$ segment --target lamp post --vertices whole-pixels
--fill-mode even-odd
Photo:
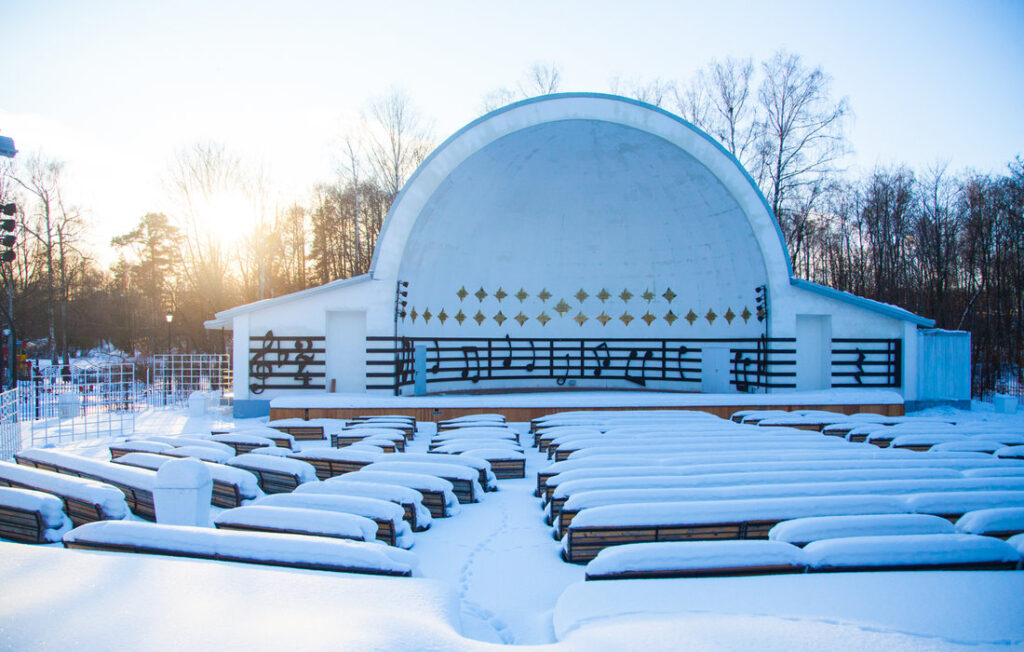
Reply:
[[[169,355],[171,351],[171,325],[173,321],[174,315],[169,309],[165,314],[165,318],[167,325],[167,351]]]

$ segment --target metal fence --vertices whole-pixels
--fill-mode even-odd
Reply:
[[[0,393],[0,459],[9,460],[14,453],[21,449],[22,440],[21,431],[21,423],[18,412],[18,389],[13,389]]]
[[[169,354],[154,356],[152,392],[149,396],[150,405],[156,407],[173,405],[178,406],[186,405],[190,394],[195,391],[204,392],[223,392],[230,391],[232,384],[231,357],[226,354]]]

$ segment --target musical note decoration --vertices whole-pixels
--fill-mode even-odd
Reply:
[[[260,394],[269,389],[326,389],[323,381],[315,382],[315,379],[325,379],[325,361],[324,336],[290,335],[277,337],[271,329],[262,336],[250,336],[249,378],[250,382],[249,389],[252,394]]]

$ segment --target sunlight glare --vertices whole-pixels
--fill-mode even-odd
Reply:
[[[206,234],[217,240],[224,245],[238,244],[258,223],[258,212],[249,200],[240,193],[219,192],[213,195],[196,207],[195,214],[199,228]]]

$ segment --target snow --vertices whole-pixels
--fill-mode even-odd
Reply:
[[[559,483],[553,493],[553,499],[563,499],[577,492],[606,489],[675,488],[732,485],[748,485],[817,482],[837,482],[861,480],[894,480],[922,478],[958,478],[962,475],[953,469],[867,469],[800,471],[771,471],[680,476],[671,475],[633,476],[574,480]]]
[[[980,534],[1009,532],[1020,533],[1024,532],[1024,507],[1004,507],[975,510],[966,513],[956,522],[955,526],[957,531],[968,534]]]
[[[162,525],[143,522],[115,521],[103,521],[85,524],[64,535],[65,543],[89,542],[112,545],[128,545],[175,553],[187,552],[207,556],[235,557],[254,560],[312,564],[321,563],[403,573],[416,571],[417,559],[412,553],[372,543],[298,535],[241,531],[185,526]]]
[[[285,448],[274,445],[272,446],[268,446],[258,447],[251,450],[250,453],[264,455],[268,455],[276,457],[289,457],[293,451],[289,448]]]
[[[862,536],[825,539],[809,543],[803,550],[807,564],[816,570],[840,569],[844,567],[905,566],[953,564],[1016,563],[1021,559],[1020,553],[1012,546],[998,539],[973,535],[955,534],[915,534],[884,536]]]
[[[455,429],[442,431],[438,433],[433,437],[433,441],[448,441],[466,439],[482,439],[489,438],[506,439],[518,441],[518,437],[516,432],[506,427],[462,427]]]
[[[433,450],[438,453],[455,454],[483,449],[498,450],[506,451],[510,454],[518,453],[522,453],[523,449],[520,445],[511,440],[497,439],[468,439],[451,441],[442,445],[436,446]]]
[[[184,458],[169,461],[161,466],[156,475],[155,489],[189,489],[211,485],[211,475],[206,465],[195,459]]]
[[[968,438],[963,439],[943,442],[931,447],[930,451],[959,451],[991,453],[1002,447],[1001,443],[991,440]]]
[[[110,445],[119,449],[134,452],[157,453],[165,452],[175,447],[173,445],[161,442],[146,440],[133,440]]]
[[[1024,558],[1024,534],[1018,534],[1011,537],[1006,540],[1007,543],[1012,546],[1021,554],[1022,558]]]
[[[941,514],[954,514],[959,515],[975,510],[1000,507],[1024,507],[1024,491],[971,491],[913,494],[904,498],[908,511],[919,513]]]
[[[400,441],[405,439],[405,431],[395,428],[383,427],[373,424],[357,423],[348,426],[336,434],[343,437],[368,437],[375,436],[396,441]]]
[[[231,526],[261,529],[292,529],[314,534],[372,542],[376,542],[377,524],[374,520],[360,515],[314,509],[293,507],[278,507],[266,505],[250,505],[222,511],[214,520],[214,524],[219,527]]]
[[[405,512],[402,507],[386,500],[356,496],[329,494],[299,493],[282,493],[269,495],[259,499],[254,504],[261,505],[315,509],[360,515],[379,521],[384,520],[391,521],[397,547],[408,549],[413,546],[413,536],[410,526],[404,519]]]
[[[424,507],[422,494],[417,490],[404,486],[379,483],[362,482],[342,476],[333,478],[331,482],[311,482],[302,484],[292,493],[301,494],[305,493],[337,495],[345,495],[375,498],[401,504],[410,504],[414,507],[417,526],[424,530],[431,522],[430,512]]]
[[[704,524],[756,521],[786,520],[811,516],[904,513],[908,510],[901,497],[887,496],[824,496],[820,497],[796,497],[729,500],[685,501],[601,506],[582,510],[573,519],[570,530],[592,527],[628,527],[649,525]]]
[[[966,439],[966,435],[951,433],[911,433],[898,435],[892,439],[889,445],[895,448],[910,446],[933,445],[946,442],[961,441]],[[870,437],[869,442],[873,441]]]
[[[205,461],[219,463],[223,463],[235,455],[233,450],[225,451],[204,446],[192,445],[169,449],[163,452],[164,455],[176,457],[193,457]]]
[[[588,649],[650,649],[643,644],[654,643],[654,649],[805,650],[979,650],[974,644],[986,644],[985,649],[1002,649],[1024,643],[1024,573],[1000,571],[947,572],[923,571],[908,573],[787,574],[751,577],[579,582],[566,588],[553,612],[554,636],[568,644],[578,642],[595,646]],[[647,626],[652,622],[659,628],[673,627],[647,634]],[[601,637],[619,626],[618,639]],[[718,626],[704,629],[700,625],[710,619]],[[757,619],[760,626],[750,627],[749,618]]]
[[[212,436],[212,440],[219,443],[264,446],[272,446],[276,445],[271,439],[259,435],[243,433],[228,433],[226,434],[220,434]]]
[[[314,418],[306,420],[299,418],[286,418],[267,421],[267,426],[271,428],[292,427],[321,427],[325,429],[325,433],[332,428],[337,428],[339,431],[346,423],[345,419]]]
[[[289,433],[284,432],[268,426],[246,426],[227,434],[255,435],[276,441],[283,441],[287,442],[289,448],[294,448],[295,444],[294,436]]]
[[[597,556],[586,565],[587,578],[619,574],[624,572],[704,569],[747,568],[762,566],[783,566],[802,571],[804,563],[801,549],[789,544],[776,541],[738,540],[721,541],[665,542],[630,544],[609,547],[599,552]]]
[[[92,480],[54,473],[37,469],[27,466],[0,461],[0,477],[16,483],[30,485],[41,491],[57,494],[89,503],[100,505],[104,516],[109,519],[122,519],[128,515],[128,510],[123,492],[115,487]],[[170,458],[155,455],[165,461]]]
[[[250,472],[240,468],[209,462],[204,462],[213,480],[237,486],[241,497],[245,500],[251,500],[261,497],[263,493],[258,484],[257,477]],[[156,471],[165,463],[173,459],[166,456],[146,453],[129,453],[117,459],[116,463],[146,468]],[[123,502],[123,495],[118,491],[121,496]]]
[[[50,531],[43,534],[48,541],[59,541],[62,534],[71,529],[71,523],[63,510],[63,502],[55,496],[39,491],[18,488],[0,487],[0,507],[8,507],[25,511],[34,511],[40,514],[44,529]]]
[[[300,452],[292,452],[290,457],[302,460],[325,460],[349,462],[364,462],[369,463],[380,459],[383,455],[383,451],[359,449],[351,447],[336,448],[320,448],[307,448]]]
[[[71,642],[84,649],[153,649],[267,647],[370,649],[497,649],[491,643],[548,644],[548,649],[709,649],[959,649],[968,644],[1024,644],[1024,581],[1007,572],[850,573],[761,577],[571,583],[583,579],[583,567],[562,562],[532,494],[535,472],[545,466],[544,457],[530,448],[525,451],[528,479],[500,481],[500,491],[415,535],[423,576],[438,579],[372,578],[140,555],[53,550],[0,544],[0,579],[6,595],[19,595],[18,601],[0,599],[0,649],[64,648]],[[932,453],[882,451],[887,457],[873,461],[879,469],[961,468],[968,460],[930,459]],[[733,472],[757,466],[828,471],[834,462],[762,462],[695,464],[687,472]],[[137,419],[138,432],[159,433],[201,430],[218,417],[188,418],[166,410],[168,427],[157,428],[146,414]],[[1002,415],[968,412],[937,409],[935,418],[996,422]],[[105,457],[107,442],[70,443],[69,448],[94,458]],[[1024,466],[1007,461],[983,470],[1020,474]],[[575,593],[582,585],[614,584],[601,593]],[[89,600],[81,600],[82,582],[67,582],[68,577],[89,578]],[[423,451],[429,441],[422,436],[409,443],[414,451]],[[244,605],[224,620],[223,604]],[[475,396],[465,400],[485,406],[490,396]],[[124,618],[124,604],[132,604],[131,618]],[[567,614],[576,616],[566,630]]]
[[[87,458],[50,449],[44,449],[32,448],[19,452],[18,456],[25,459],[70,469],[102,478],[107,481],[115,482],[152,491],[157,473],[141,469]]]
[[[878,515],[825,516],[795,519],[781,522],[772,527],[769,533],[769,540],[791,543],[800,545],[810,542],[825,539],[869,535],[928,534],[947,534],[956,532],[953,525],[947,520],[937,516],[922,514],[883,514]]]
[[[505,416],[500,413],[480,413],[442,420],[438,425],[470,423],[480,421],[495,423],[505,423]]]
[[[368,482],[388,484],[395,484],[412,488],[422,492],[426,491],[443,493],[447,514],[454,515],[460,512],[460,505],[453,491],[452,483],[442,478],[433,475],[417,473],[392,471],[369,471],[364,469],[326,480],[323,482],[331,482],[337,479],[354,480],[361,482]]]
[[[1024,445],[1018,445],[1014,446],[1008,446],[998,449],[995,453],[996,456],[1001,458],[1024,459]]]
[[[297,459],[251,453],[247,453],[231,458],[226,464],[243,468],[247,467],[262,470],[294,474],[299,478],[300,483],[318,480],[315,469],[311,464]]]
[[[482,472],[485,477],[488,490],[497,490],[497,482],[489,461],[485,458],[467,454],[450,455],[441,453],[415,453],[406,452],[389,454],[380,458],[376,461],[400,461],[445,464],[470,468],[475,470],[478,481]]]
[[[152,441],[167,444],[173,447],[192,446],[201,446],[229,453],[234,454],[234,449],[228,445],[216,442],[209,439],[203,439],[181,436],[177,437],[173,436],[149,436],[144,439],[136,439],[130,440],[131,442],[144,441]],[[158,451],[142,451],[145,452],[160,452]]]

